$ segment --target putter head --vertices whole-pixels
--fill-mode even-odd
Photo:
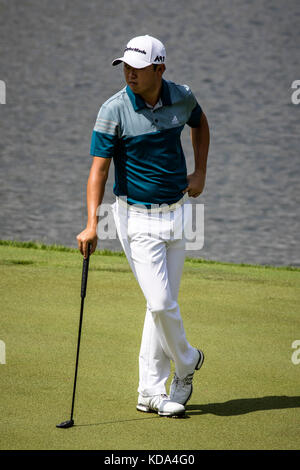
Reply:
[[[55,426],[58,428],[66,429],[72,427],[74,425],[74,421],[75,420],[71,419],[70,420],[63,422]]]

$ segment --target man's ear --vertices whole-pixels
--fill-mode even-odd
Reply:
[[[166,69],[166,68],[165,64],[160,64],[158,67],[158,69],[160,73],[161,77],[162,76]]]

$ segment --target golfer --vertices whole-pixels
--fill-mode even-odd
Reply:
[[[87,184],[87,205],[88,215],[87,226],[77,237],[79,250],[86,258],[88,242],[92,245],[91,254],[95,251],[97,243],[97,210],[102,201],[111,162],[113,159],[115,174],[114,192],[116,200],[112,207],[119,239],[135,277],[144,295],[146,303],[146,312],[139,357],[139,378],[137,410],[145,412],[156,412],[162,416],[182,416],[185,412],[185,405],[191,396],[193,375],[202,365],[205,356],[201,350],[189,344],[184,328],[177,299],[185,254],[185,227],[191,222],[192,206],[189,197],[198,197],[204,189],[209,141],[209,129],[206,117],[189,87],[185,85],[179,85],[164,79],[166,52],[164,45],[156,38],[146,35],[131,39],[125,49],[123,56],[113,61],[112,65],[123,64],[126,86],[103,104],[98,114],[92,136],[91,153],[94,157]],[[194,160],[194,172],[188,175],[180,135],[186,123],[190,126]],[[168,396],[166,389],[166,383],[170,373],[172,360],[175,371]]]

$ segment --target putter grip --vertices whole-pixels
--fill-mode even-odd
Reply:
[[[84,258],[83,263],[82,273],[81,292],[81,298],[84,298],[86,294],[87,281],[88,275],[89,262],[90,252],[90,245],[88,245],[88,251],[87,258]]]

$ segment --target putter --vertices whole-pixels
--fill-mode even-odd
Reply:
[[[74,408],[75,396],[77,377],[78,366],[80,345],[81,333],[83,315],[84,301],[86,294],[87,281],[88,275],[89,261],[91,245],[88,243],[88,249],[87,258],[84,258],[83,263],[82,273],[81,290],[81,306],[80,313],[79,326],[77,346],[76,360],[74,381],[73,390],[72,403],[70,419],[61,423],[56,425],[57,428],[67,429],[74,425],[73,414]]]

